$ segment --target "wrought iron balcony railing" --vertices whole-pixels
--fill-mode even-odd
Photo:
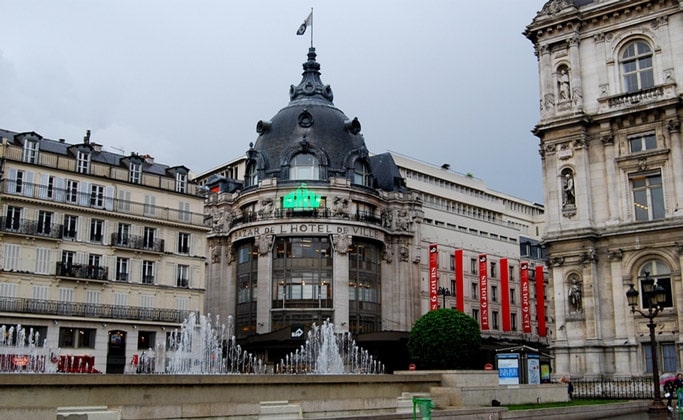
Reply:
[[[50,238],[58,239],[62,237],[62,232],[63,226],[60,224],[48,224],[37,221],[24,219],[18,219],[10,217],[0,217],[0,230],[6,232]]]
[[[137,235],[121,235],[117,233],[111,233],[111,245],[118,247],[157,252],[164,252],[164,239],[150,239]]]
[[[66,277],[82,279],[101,280],[105,281],[108,280],[108,267],[84,264],[72,264],[61,262],[56,262],[56,275],[60,277]]]
[[[0,298],[0,312],[27,313],[35,314],[67,316],[85,318],[102,318],[166,322],[181,323],[187,318],[192,311],[170,309],[94,304],[79,302],[66,302],[20,298],[6,298]]]

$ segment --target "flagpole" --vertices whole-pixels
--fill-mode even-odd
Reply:
[[[313,48],[313,8],[311,8],[311,20],[310,24],[311,28],[310,35],[311,48]]]

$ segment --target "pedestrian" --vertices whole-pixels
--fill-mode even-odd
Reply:
[[[673,380],[672,389],[672,395],[675,399],[676,403],[672,406],[671,407],[671,411],[673,411],[677,408],[678,402],[678,397],[679,391],[683,392],[683,373],[679,373],[675,376],[677,377]]]

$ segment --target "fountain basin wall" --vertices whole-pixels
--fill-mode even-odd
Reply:
[[[439,373],[412,374],[376,375],[101,375],[67,374],[0,374],[0,419],[56,419],[57,407],[107,406],[109,410],[118,411],[123,419],[172,419],[211,418],[254,419],[258,417],[261,401],[285,401],[300,405],[305,417],[318,417],[338,415],[359,415],[363,413],[396,413],[397,399],[404,393],[427,393],[434,387],[441,387],[442,379]]]

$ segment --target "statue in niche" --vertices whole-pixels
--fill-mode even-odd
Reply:
[[[568,72],[566,67],[562,67],[559,72],[557,78],[559,97],[559,101],[570,101],[570,81]]]
[[[570,170],[563,171],[563,194],[562,207],[575,206],[576,201],[575,198],[575,190],[573,174]]]
[[[391,210],[387,209],[383,209],[381,214],[382,224],[383,228],[391,229],[393,224],[393,213]]]
[[[571,308],[572,312],[581,312],[582,308],[582,292],[578,277],[572,277],[572,284],[569,289],[568,296],[569,303]]]

